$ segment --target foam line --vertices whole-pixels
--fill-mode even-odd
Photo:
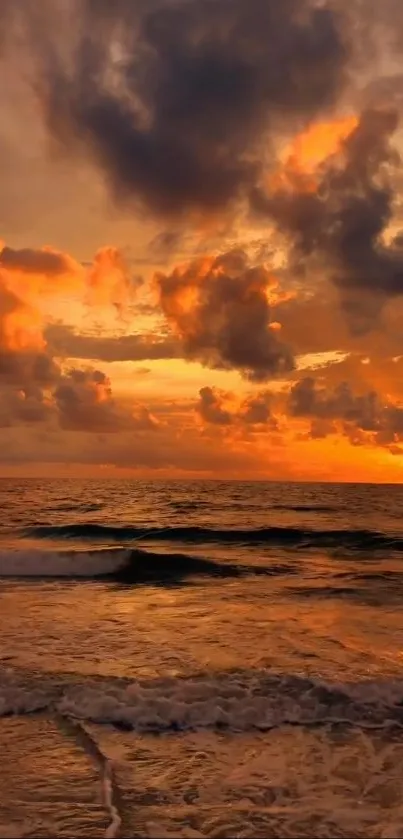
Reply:
[[[55,714],[59,727],[70,736],[73,736],[79,746],[87,753],[98,768],[100,772],[101,780],[102,798],[104,806],[110,817],[110,821],[104,834],[105,839],[115,839],[119,836],[122,820],[116,803],[117,793],[117,788],[114,780],[113,773],[112,763],[101,750],[98,745],[88,732],[82,723],[68,716],[57,713]]]

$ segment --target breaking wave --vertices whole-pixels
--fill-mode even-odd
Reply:
[[[116,548],[84,551],[44,551],[31,549],[5,550],[0,551],[0,577],[51,579],[67,578],[74,579],[92,579],[111,580],[127,584],[170,583],[180,582],[191,576],[197,576],[227,578],[239,578],[247,575],[266,576],[295,573],[295,569],[291,566],[274,564],[267,567],[221,563],[198,557],[189,556],[185,554],[160,554],[138,549],[133,550]]]
[[[122,543],[148,539],[153,541],[190,543],[197,544],[210,543],[260,545],[283,547],[327,548],[363,551],[367,550],[374,551],[384,550],[403,551],[403,537],[365,529],[336,529],[318,530],[294,527],[265,527],[253,529],[220,529],[192,526],[177,526],[162,528],[146,528],[131,526],[117,526],[94,523],[73,523],[75,524],[51,525],[36,524],[24,530],[24,535],[41,539],[72,539],[110,541]]]
[[[200,674],[190,677],[169,677],[146,681],[127,681],[103,678],[76,679],[29,675],[9,669],[0,674],[0,716],[27,714],[48,710],[68,717],[140,732],[162,733],[210,728],[242,732],[255,730],[265,731],[285,725],[316,726],[335,724],[366,728],[403,727],[403,680],[336,685],[330,685],[306,678],[249,670]]]
[[[37,578],[92,578],[108,576],[117,572],[124,566],[127,561],[129,551],[117,548],[104,550],[74,551],[63,551],[39,550],[28,548],[30,549],[0,550],[0,577]]]

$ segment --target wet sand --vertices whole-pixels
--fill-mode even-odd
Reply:
[[[394,839],[403,835],[403,781],[401,771],[403,747],[400,731],[391,741],[378,730],[366,733],[335,728],[314,730],[287,727],[261,735],[202,732],[156,736],[127,733],[103,726],[75,723],[67,719],[36,716],[3,718],[0,722],[0,839],[63,837],[123,837],[172,837],[224,839],[231,836],[254,837],[356,837],[360,839]],[[113,766],[112,801],[105,800],[105,765]],[[113,803],[122,820],[113,818]]]
[[[67,737],[59,728],[57,722],[41,716],[29,717],[9,717],[0,720],[0,839],[11,839],[15,837],[67,837],[100,837],[105,835],[110,819],[108,812],[102,802],[102,785],[100,775],[95,764],[82,748],[71,737]]]
[[[86,728],[114,762],[122,824],[122,836],[165,837],[224,839],[235,836],[245,839],[282,839],[286,837],[354,837],[360,839],[396,839],[403,836],[403,744],[400,730],[392,741],[379,731],[363,732],[338,728],[309,730],[287,726],[264,734],[232,734],[207,731],[163,736],[135,735],[92,725]]]

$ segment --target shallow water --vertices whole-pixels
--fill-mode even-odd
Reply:
[[[8,799],[3,823],[17,835],[79,835],[87,818],[89,834],[160,836],[403,836],[403,792],[401,774],[403,723],[403,524],[403,490],[398,487],[218,483],[4,482],[0,482],[0,503],[6,512],[0,534],[0,733],[9,745],[10,762],[20,766],[28,738],[39,756],[47,741],[35,728],[39,720],[57,730],[56,741],[81,756],[83,785],[67,780],[63,804],[66,821],[57,821],[54,809],[38,834],[38,806],[24,807],[24,825]],[[66,760],[62,745],[55,745],[38,784],[63,773]],[[113,792],[122,823],[114,821],[105,785],[105,766],[114,774]],[[95,803],[84,813],[81,799],[88,784]],[[25,719],[33,727],[30,735],[17,728]],[[15,734],[11,735],[9,714],[16,714]],[[16,770],[14,784],[26,785]],[[65,824],[83,814],[84,822]]]

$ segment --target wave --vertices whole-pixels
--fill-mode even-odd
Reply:
[[[339,512],[341,509],[335,506],[325,505],[293,505],[279,504],[275,504],[270,507],[273,509],[284,511],[297,512],[304,513],[308,512],[309,513],[315,512],[320,513],[330,513]]]
[[[282,547],[291,547],[343,549],[355,551],[371,551],[384,550],[403,551],[403,536],[386,534],[382,532],[362,529],[331,529],[315,530],[307,528],[287,527],[265,527],[254,529],[218,529],[194,526],[175,526],[163,528],[145,528],[133,526],[106,525],[95,523],[74,523],[59,525],[47,525],[37,524],[27,528],[23,532],[24,536],[34,537],[38,539],[72,539],[108,541],[115,541],[121,543],[143,540],[190,543],[198,544],[211,543],[262,545]]]
[[[58,503],[52,506],[47,506],[47,512],[53,513],[54,512],[58,513],[61,512],[70,512],[75,508],[79,513],[94,512],[99,511],[103,509],[105,505],[102,503],[95,502],[89,503],[85,503],[75,502],[70,501],[66,503]]]
[[[259,567],[216,562],[212,560],[180,554],[160,554],[138,549],[132,550],[114,548],[101,550],[79,551],[43,551],[34,549],[20,550],[0,550],[0,577],[19,578],[58,579],[62,578],[77,579],[94,579],[107,580],[128,584],[172,584],[181,582],[191,577],[239,578],[249,575],[266,577],[275,575],[297,573],[293,567],[285,565],[271,565],[267,567]]]
[[[344,724],[363,728],[403,726],[403,680],[363,682],[355,684],[332,685],[306,678],[249,670],[200,674],[188,677],[169,677],[146,681],[136,680],[131,682],[109,678],[76,679],[29,675],[11,669],[0,674],[0,716],[27,714],[48,710],[70,718],[111,725],[128,730],[159,733],[210,728],[242,732],[254,730],[265,731],[284,725],[313,726]]]

